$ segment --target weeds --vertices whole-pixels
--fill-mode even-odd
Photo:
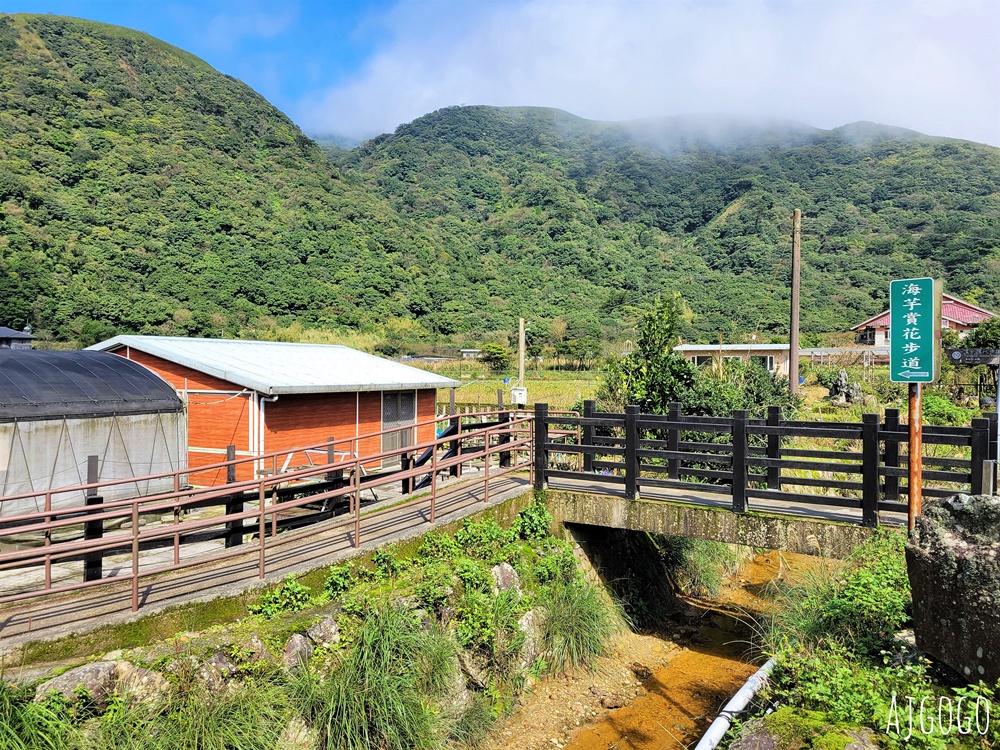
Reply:
[[[278,588],[270,592],[263,594],[258,602],[247,607],[248,611],[252,614],[258,614],[268,619],[272,618],[280,613],[300,611],[310,604],[311,596],[311,591],[296,580],[294,576],[289,573]]]
[[[594,587],[585,581],[578,580],[571,582],[558,584],[552,588],[544,599],[545,613],[542,638],[544,652],[552,672],[557,672],[591,664],[593,658],[604,654],[612,637],[620,628],[612,611]]]

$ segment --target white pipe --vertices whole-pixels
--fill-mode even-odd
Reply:
[[[764,686],[776,663],[776,658],[771,658],[755,673],[749,678],[743,686],[726,705],[713,722],[696,746],[694,750],[714,750],[724,737],[731,724],[733,716],[743,711],[758,691]]]
[[[269,397],[259,396],[259,424],[258,428],[259,450],[259,456],[263,456],[265,452],[265,435],[266,431],[265,408],[265,403],[272,403],[277,401],[279,396],[275,395]],[[261,468],[263,471],[263,458],[261,458]]]

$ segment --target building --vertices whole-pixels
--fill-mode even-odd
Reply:
[[[0,350],[0,497],[80,485],[88,481],[88,456],[98,456],[98,480],[145,476],[182,470],[187,466],[187,434],[184,404],[172,387],[154,373],[136,363],[101,352]],[[161,481],[128,483],[102,489],[101,496],[108,500],[174,489],[172,477]],[[44,495],[33,498],[0,502],[0,517],[45,510]],[[52,494],[52,508],[81,504],[81,492]]]
[[[30,326],[26,326],[23,331],[17,331],[8,327],[0,326],[0,349],[27,350],[32,349],[32,341],[37,338],[32,335]]]
[[[751,344],[685,344],[674,347],[674,350],[697,366],[720,366],[723,361],[733,359],[759,362],[765,369],[779,377],[789,377],[789,344]]]
[[[987,319],[996,317],[996,314],[945,292],[942,296],[942,328],[954,330],[962,337]],[[851,328],[855,333],[855,341],[860,344],[879,346],[888,346],[890,342],[890,310],[885,311]]]
[[[237,457],[249,457],[326,442],[331,437],[338,441],[399,428],[390,434],[358,440],[356,451],[359,455],[371,455],[435,438],[434,424],[426,424],[418,430],[407,426],[435,418],[436,389],[457,387],[457,381],[343,346],[313,344],[121,335],[95,345],[91,349],[109,351],[146,366],[172,384],[188,405],[189,465],[193,468],[223,461],[227,446],[235,445]],[[191,474],[193,484],[218,484],[225,481],[224,470]],[[237,479],[252,479],[255,465],[249,462],[238,466]],[[291,465],[305,465],[323,457],[295,453]],[[269,470],[271,463],[256,462],[257,473]]]

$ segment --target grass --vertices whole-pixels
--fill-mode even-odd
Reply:
[[[542,633],[543,652],[551,670],[555,672],[564,672],[591,664],[594,658],[605,654],[612,637],[619,631],[621,620],[594,586],[582,580],[562,582],[551,588],[544,599],[545,615]]]
[[[599,383],[599,374],[595,372],[575,372],[541,371],[537,375],[526,371],[525,386],[528,390],[528,403],[548,403],[550,410],[569,410],[584,399],[594,399]],[[497,389],[503,390],[505,403],[509,403],[510,385],[503,382],[504,377],[516,378],[516,372],[510,375],[481,372],[476,370],[471,379],[461,377],[457,371],[447,373],[447,376],[462,380],[462,385],[456,390],[456,402],[490,408],[497,405]],[[447,404],[448,393],[442,392],[440,396]]]

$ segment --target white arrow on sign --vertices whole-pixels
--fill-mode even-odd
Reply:
[[[907,370],[897,373],[902,377],[907,378],[916,376],[927,377],[931,374],[929,372],[919,371],[911,371]]]

